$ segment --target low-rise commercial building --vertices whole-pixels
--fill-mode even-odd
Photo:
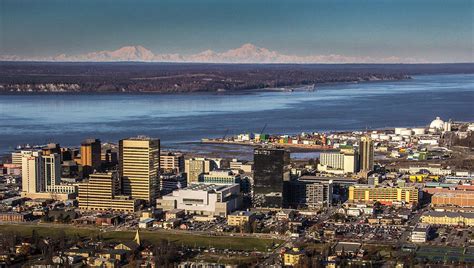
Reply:
[[[444,225],[465,226],[474,226],[474,213],[458,212],[450,212],[446,211],[442,212],[438,211],[431,211],[424,213],[421,217],[421,222],[423,223],[435,225]]]
[[[285,267],[291,267],[296,266],[300,264],[301,260],[305,255],[305,253],[304,251],[297,248],[293,248],[290,250],[286,251],[283,255],[283,263]]]
[[[251,223],[253,222],[255,218],[255,214],[253,212],[249,211],[237,211],[230,214],[227,217],[227,224],[231,226],[242,226],[247,223]]]
[[[229,213],[241,207],[241,201],[240,188],[239,184],[222,185],[199,183],[194,183],[183,189],[176,190],[169,194],[162,197],[157,200],[157,207],[165,210],[180,209],[184,209],[187,214],[205,215],[212,216],[219,216],[226,217]]]
[[[411,238],[411,242],[416,243],[424,243],[428,240],[429,230],[430,230],[429,226],[416,226],[412,232],[411,235],[410,240]]]
[[[434,193],[431,199],[431,206],[446,206],[469,207],[474,207],[474,191],[451,190],[444,192],[440,192]]]

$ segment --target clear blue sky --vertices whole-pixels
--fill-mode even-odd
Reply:
[[[297,55],[334,54],[357,56],[384,57],[390,56],[423,58],[432,61],[473,61],[474,25],[474,0],[344,0],[285,0],[138,0],[134,1],[112,0],[0,0],[0,54],[27,56],[50,56],[62,53],[75,54],[100,50],[109,50],[128,45],[141,45],[156,53],[173,53],[190,54],[209,49],[221,51],[237,47],[245,43],[250,43],[284,53]]]

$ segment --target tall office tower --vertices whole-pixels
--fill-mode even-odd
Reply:
[[[271,207],[282,207],[286,206],[286,193],[289,180],[289,175],[290,155],[288,151],[281,149],[257,148],[254,151],[254,206]]]
[[[202,175],[203,174],[208,173],[212,170],[216,168],[214,161],[204,158],[192,158],[190,159],[186,159],[185,162],[185,172],[187,176],[187,182],[189,186],[189,184],[199,182],[199,180]]]
[[[86,177],[93,173],[95,170],[99,170],[101,166],[101,143],[99,139],[85,139],[81,144],[81,164],[83,168],[83,176]]]
[[[361,137],[360,144],[359,143],[360,161],[360,170],[364,172],[367,172],[373,170],[374,164],[374,145],[373,140],[369,137],[365,136],[367,137]]]
[[[61,167],[60,154],[54,153],[53,154],[45,155],[42,156],[43,171],[44,177],[45,188],[48,190],[51,190],[55,188],[55,186],[59,185],[61,181]]]
[[[100,173],[90,174],[88,182],[78,184],[78,196],[79,208],[82,210],[91,210],[104,211],[108,210],[117,211],[123,211],[134,212],[136,207],[136,200],[131,199],[127,196],[120,196],[120,180],[118,175],[115,171],[110,173]]]
[[[44,173],[42,159],[42,151],[22,151],[22,191],[26,193],[33,193],[44,192],[46,187],[45,188]]]
[[[144,200],[150,204],[154,204],[155,201],[159,194],[159,179],[158,175],[160,167],[160,140],[142,136],[141,136],[120,140],[119,145],[119,166],[120,176],[122,179],[122,190],[123,194],[132,196],[132,198]]]
[[[59,154],[61,153],[61,149],[59,144],[55,143],[49,143],[44,147],[42,149],[42,153],[47,156],[53,154]]]
[[[162,152],[160,155],[160,168],[162,172],[167,173],[176,173],[174,174],[180,173],[184,171],[184,155],[180,153],[168,152]]]

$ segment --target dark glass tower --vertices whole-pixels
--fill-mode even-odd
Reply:
[[[290,164],[290,156],[289,152],[283,149],[267,148],[256,148],[254,151],[254,185],[253,189],[254,195],[254,206],[261,207],[285,207],[285,193],[289,179],[289,172],[288,168]]]

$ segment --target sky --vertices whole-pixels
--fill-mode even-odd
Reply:
[[[429,62],[474,62],[474,0],[285,0],[137,0],[133,1],[117,0],[0,0],[0,55],[14,55],[22,57],[39,57],[63,54],[78,54],[104,50],[114,50],[124,46],[140,45],[156,53],[167,53],[194,54],[208,49],[221,52],[249,43],[288,55],[324,55],[333,54],[360,57],[371,57],[376,58],[391,57],[424,59]]]

